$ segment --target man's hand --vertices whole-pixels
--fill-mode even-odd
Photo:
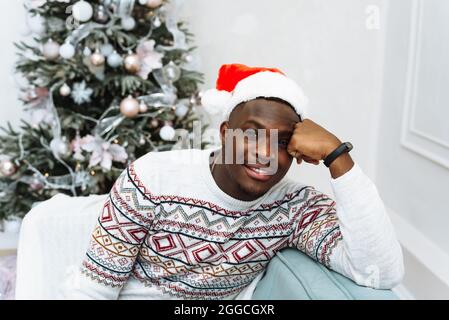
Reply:
[[[317,165],[339,146],[343,143],[334,135],[325,129],[309,119],[306,119],[302,122],[298,122],[295,126],[294,132],[287,148],[288,153],[297,160],[298,165],[304,160],[305,162]],[[351,169],[354,164],[350,156],[346,153],[337,158],[330,166],[331,175],[334,179],[342,175]]]

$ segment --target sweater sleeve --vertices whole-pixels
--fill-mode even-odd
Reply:
[[[122,288],[130,276],[141,246],[148,234],[149,227],[153,221],[157,204],[150,201],[133,180],[133,173],[128,167],[119,177],[112,188],[99,216],[94,229],[91,235],[91,239],[80,269],[75,271],[70,280],[67,280],[61,296],[65,299],[117,299]]]
[[[331,179],[331,185],[335,195],[335,201],[326,195],[312,188],[306,190],[308,194],[306,202],[295,219],[295,234],[292,238],[291,244],[317,261],[355,281],[357,284],[378,289],[391,289],[402,281],[404,270],[402,252],[400,245],[396,238],[392,224],[387,214],[383,203],[373,182],[362,171],[357,162],[348,172],[336,179]]]

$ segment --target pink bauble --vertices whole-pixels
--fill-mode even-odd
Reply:
[[[144,113],[148,111],[148,106],[143,102],[141,102],[139,106],[139,111],[142,113]]]
[[[163,2],[163,0],[148,0],[146,4],[147,7],[152,8],[156,8],[160,6]]]
[[[104,64],[105,62],[105,56],[98,51],[97,51],[91,55],[90,58],[90,62],[95,66],[100,66]]]
[[[125,117],[132,118],[138,115],[139,113],[139,104],[138,100],[134,99],[134,98],[130,96],[126,98],[120,103],[120,111]]]
[[[56,42],[55,42],[50,39],[50,40],[43,45],[43,49],[42,50],[44,57],[48,60],[55,60],[59,57],[60,45]]]

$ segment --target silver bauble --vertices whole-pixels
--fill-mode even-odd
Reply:
[[[167,65],[163,67],[163,73],[167,79],[171,81],[171,82],[175,82],[180,79],[181,73],[181,69],[172,61],[170,61]]]
[[[94,20],[99,23],[104,23],[108,22],[109,18],[109,16],[106,9],[103,5],[99,5],[96,9],[94,15]]]
[[[108,65],[112,67],[112,68],[116,68],[121,66],[123,62],[123,58],[115,51],[113,53],[108,56],[107,61]]]
[[[0,174],[6,177],[10,177],[11,176],[17,171],[17,167],[15,165],[11,160],[8,159],[0,161]]]

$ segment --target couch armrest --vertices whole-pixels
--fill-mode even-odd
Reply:
[[[90,236],[107,195],[94,195],[87,197],[70,197],[62,194],[58,194],[34,207],[24,218],[20,234],[18,247],[17,266],[16,299],[55,299],[59,289],[69,270],[80,266],[89,242]]]
[[[290,299],[305,300],[395,300],[399,298],[390,290],[376,290],[371,288],[359,286],[351,280],[337,273],[326,268],[298,250],[289,248],[279,252],[270,262],[264,276],[258,283],[253,295],[252,299],[259,300],[286,300]]]

